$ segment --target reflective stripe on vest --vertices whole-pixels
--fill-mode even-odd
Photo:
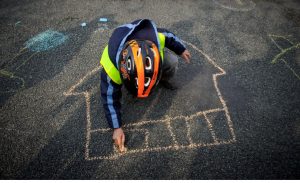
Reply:
[[[165,35],[162,33],[158,33],[159,40],[160,46],[160,51],[159,49],[161,57],[163,63],[164,58],[164,54],[165,42]]]
[[[102,54],[101,58],[100,63],[103,67],[109,77],[117,84],[121,85],[122,83],[121,76],[119,71],[115,66],[111,60],[110,60],[108,52],[108,46],[106,46]],[[160,46],[160,50],[159,50],[162,61],[164,60],[164,55],[165,39],[165,35],[161,33],[158,33],[159,42]]]
[[[121,85],[122,83],[122,82],[119,70],[116,68],[112,62],[109,57],[108,50],[108,46],[106,46],[104,50],[101,58],[100,63],[101,64],[108,75],[115,83]]]

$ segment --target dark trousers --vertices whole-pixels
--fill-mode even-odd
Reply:
[[[178,69],[178,58],[176,54],[175,54],[171,51],[166,48],[165,47],[164,54],[164,60],[162,66],[162,76],[161,80],[164,81],[168,81],[172,79],[176,73]]]

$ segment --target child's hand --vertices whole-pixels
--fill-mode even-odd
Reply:
[[[114,129],[113,136],[113,138],[114,142],[120,153],[122,153],[126,151],[126,149],[124,145],[125,141],[125,135],[122,129],[123,128],[117,128],[119,129]]]
[[[182,56],[180,57],[184,59],[186,63],[190,63],[191,56],[190,52],[186,49],[180,56]]]

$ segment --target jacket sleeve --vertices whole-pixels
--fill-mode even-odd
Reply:
[[[100,86],[101,90],[101,96],[104,109],[106,118],[110,128],[119,128],[122,126],[121,115],[121,104],[120,100],[122,95],[121,90],[122,85],[119,85],[113,82],[108,76],[104,69],[102,69],[101,74],[101,82]]]
[[[157,28],[158,32],[163,33],[165,36],[166,37],[165,42],[165,47],[166,47],[171,50],[175,52],[177,55],[181,55],[186,49],[185,45],[182,42],[176,35],[171,32],[167,30],[162,28]]]

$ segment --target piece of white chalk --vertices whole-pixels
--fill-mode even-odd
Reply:
[[[109,20],[106,18],[101,18],[100,17],[99,22],[107,22]]]

